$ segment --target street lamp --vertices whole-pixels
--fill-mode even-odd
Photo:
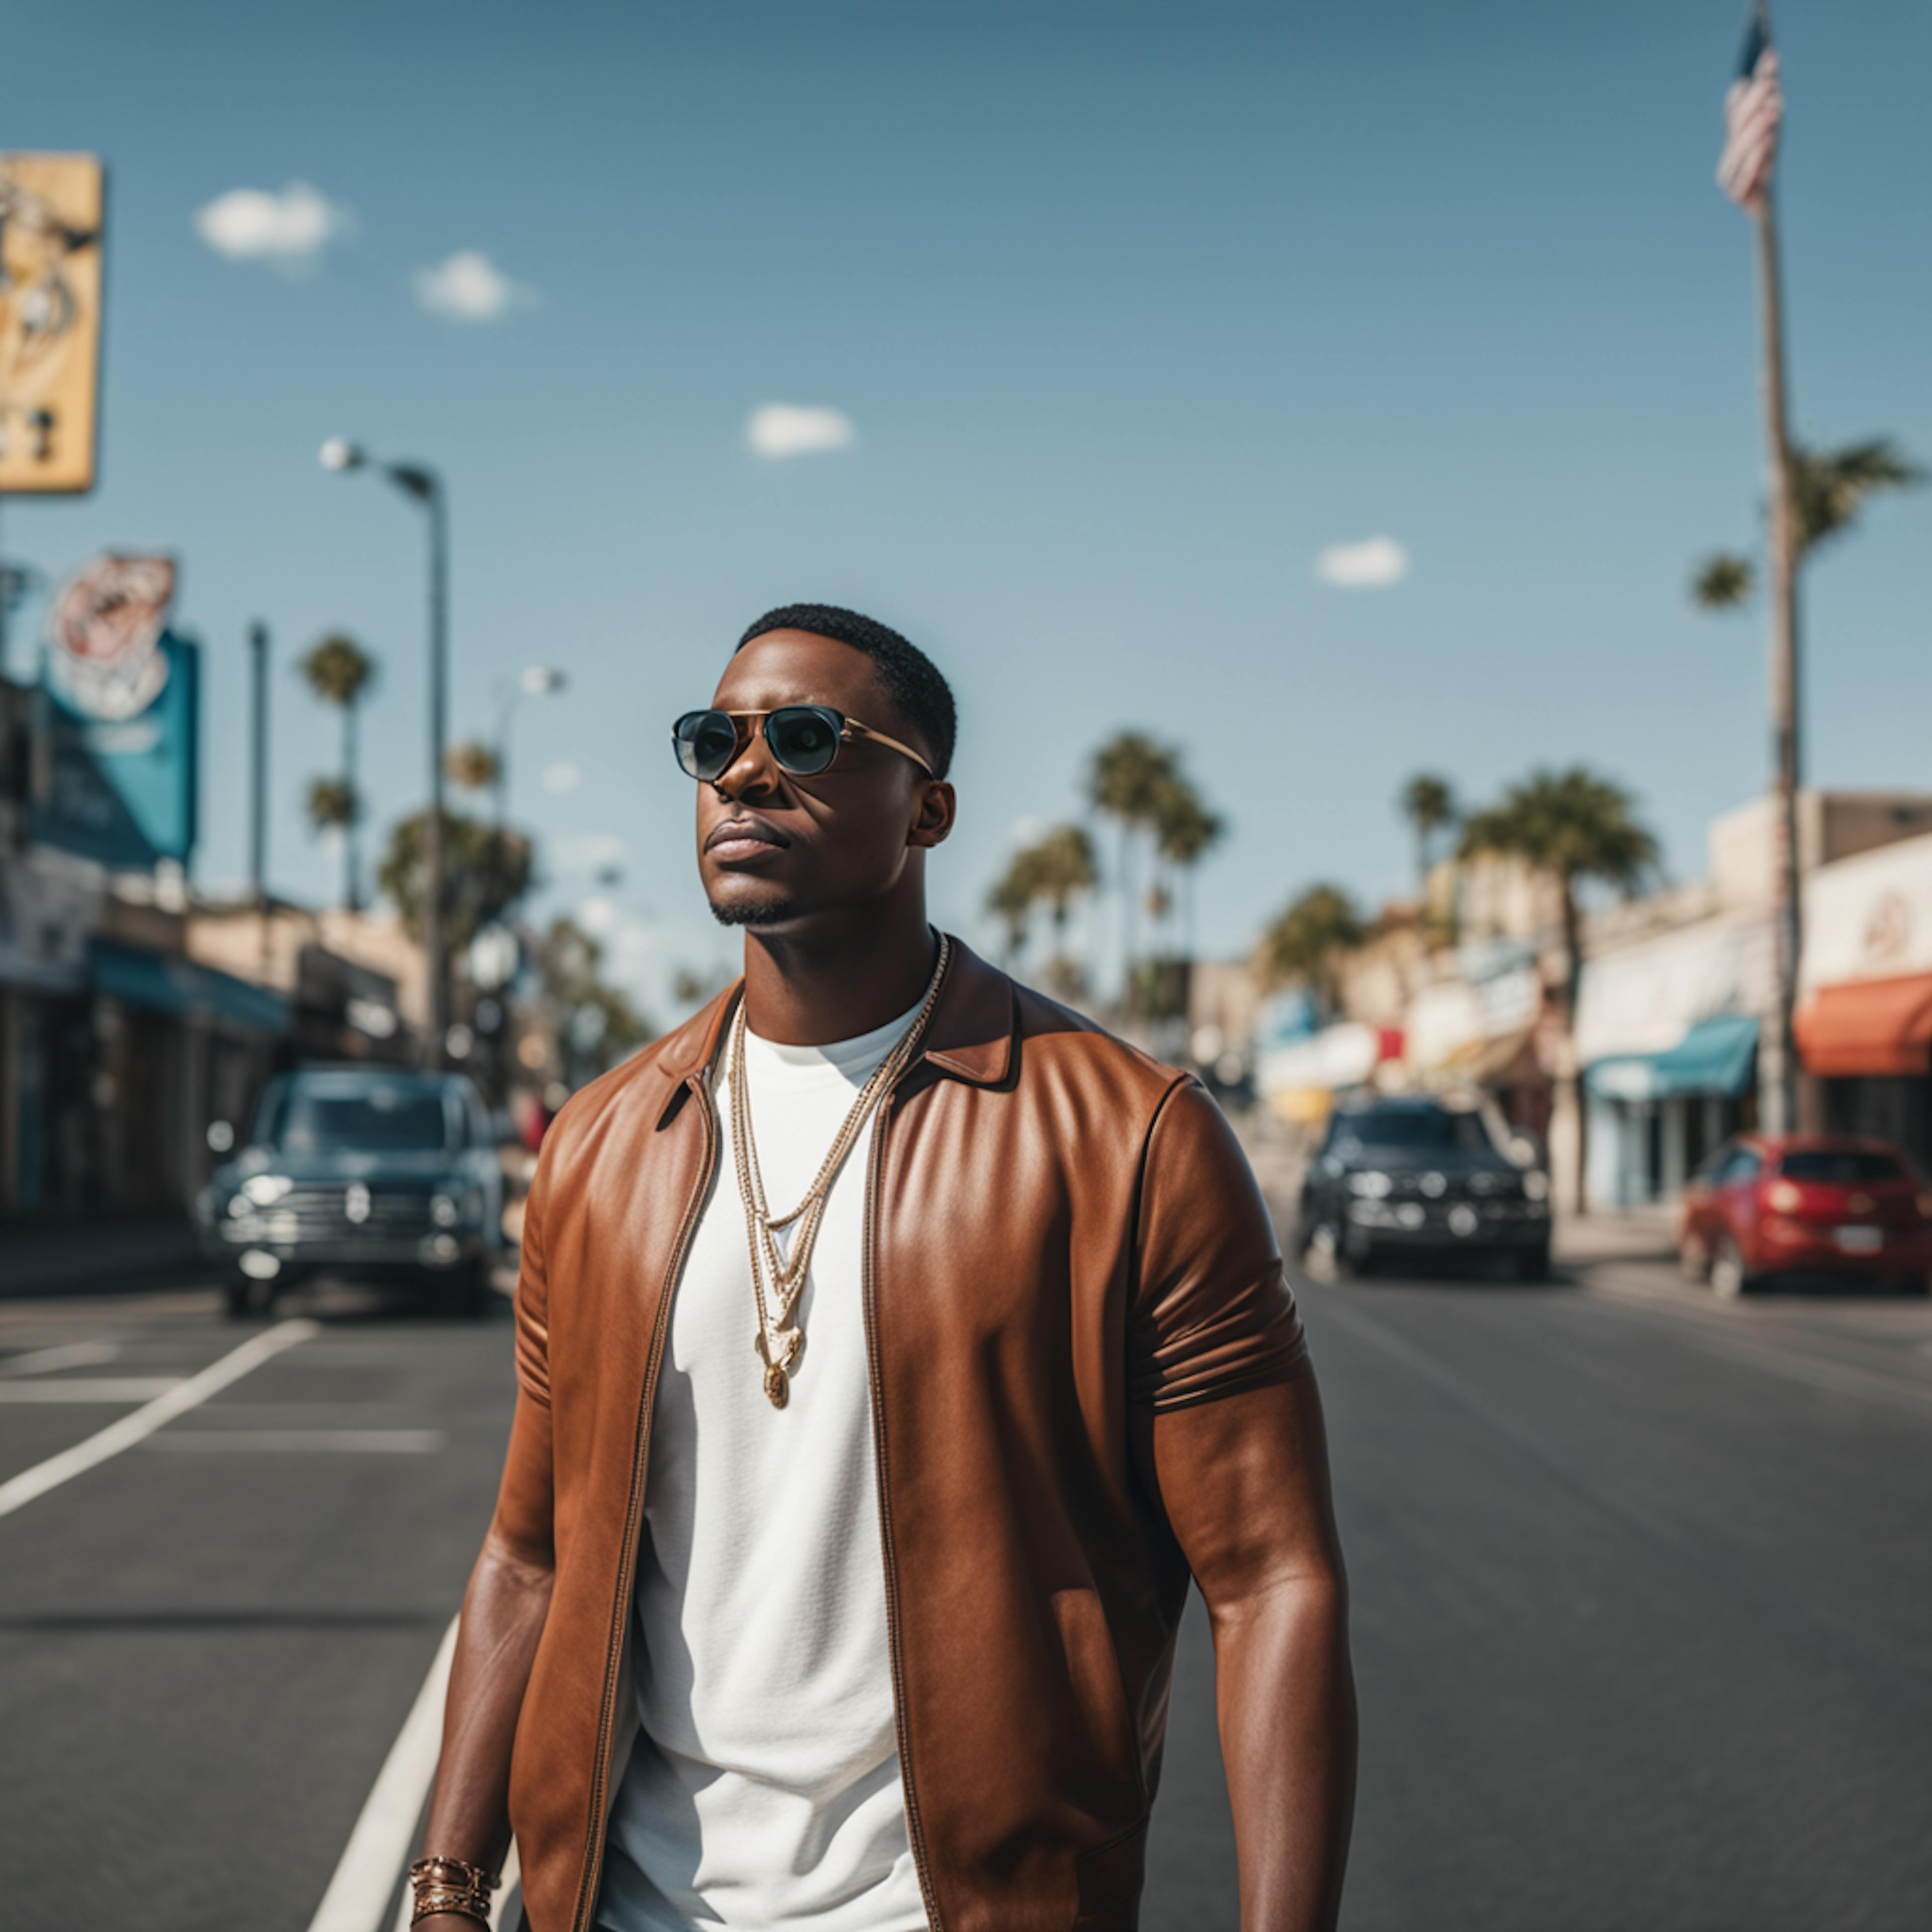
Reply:
[[[536,665],[527,667],[514,679],[501,680],[496,736],[496,816],[499,832],[506,826],[508,800],[510,733],[516,704],[521,697],[555,694],[565,688],[568,680],[564,670],[552,667]]]
[[[422,506],[428,516],[428,561],[430,803],[424,838],[425,944],[428,1010],[424,1061],[433,1070],[443,1065],[448,1023],[448,990],[444,929],[444,761],[447,728],[447,513],[445,489],[436,472],[420,464],[376,464],[392,484]],[[346,438],[332,437],[322,446],[319,459],[326,470],[344,473],[371,466],[370,456],[362,446]]]

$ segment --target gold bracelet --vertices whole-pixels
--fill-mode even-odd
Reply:
[[[487,1926],[490,1920],[490,1895],[500,1882],[487,1868],[448,1857],[433,1856],[420,1859],[410,1867],[409,1874],[414,1895],[410,1923],[413,1925],[425,1918],[442,1913],[454,1913]]]

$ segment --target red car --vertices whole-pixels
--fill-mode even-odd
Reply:
[[[1679,1236],[1681,1260],[1687,1278],[1708,1284],[1719,1296],[1735,1298],[1765,1276],[1783,1274],[1829,1274],[1904,1282],[1924,1291],[1932,1277],[1932,1200],[1898,1149],[1882,1141],[1840,1136],[1751,1135],[1730,1140],[1706,1161],[1685,1189]]]

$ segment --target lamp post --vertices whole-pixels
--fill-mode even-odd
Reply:
[[[428,1020],[424,1064],[434,1070],[443,1065],[448,1025],[448,986],[444,929],[444,763],[448,711],[447,560],[447,512],[445,489],[437,472],[422,464],[376,464],[392,484],[422,506],[426,513],[429,543],[428,597],[430,802],[424,837],[425,955],[428,982]],[[345,438],[331,438],[319,452],[323,468],[346,472],[370,466],[371,458],[364,448]]]
[[[568,680],[563,670],[553,667],[533,665],[526,668],[513,680],[503,680],[498,716],[496,745],[496,766],[495,807],[497,830],[502,832],[507,824],[509,788],[509,758],[511,729],[517,703],[521,697],[554,694],[563,690]]]

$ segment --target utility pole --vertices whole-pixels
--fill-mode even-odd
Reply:
[[[448,694],[448,520],[446,492],[438,472],[422,464],[383,464],[380,466],[392,484],[422,506],[428,522],[428,574],[430,802],[424,830],[424,914],[427,1021],[423,1048],[424,1064],[434,1072],[443,1066],[448,1029],[449,993],[445,930],[444,768]],[[323,468],[339,472],[360,470],[370,461],[367,451],[346,438],[331,438],[322,447],[319,455]]]
[[[1798,796],[1801,779],[1798,614],[1796,597],[1798,538],[1792,502],[1779,250],[1774,186],[1768,178],[1752,214],[1755,229],[1762,339],[1762,392],[1767,448],[1771,628],[1768,678],[1771,730],[1774,931],[1776,980],[1773,1032],[1762,1088],[1768,1132],[1791,1132],[1797,1126],[1798,1061],[1793,1026],[1802,935],[1801,855],[1798,845]],[[1771,33],[1768,7],[1760,0],[1756,23],[1767,44]]]
[[[266,914],[268,632],[266,623],[258,620],[250,623],[248,635],[251,675],[250,874],[252,900],[259,914]]]
[[[258,619],[250,624],[248,639],[251,670],[250,711],[250,872],[251,896],[258,926],[258,967],[266,979],[269,969],[271,952],[267,882],[268,801],[268,678],[269,636],[266,624]]]

